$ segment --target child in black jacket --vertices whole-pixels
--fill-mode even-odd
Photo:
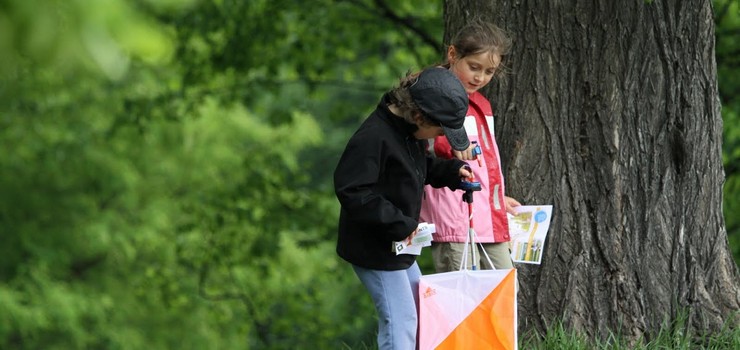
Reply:
[[[470,144],[463,125],[468,107],[468,96],[460,81],[448,69],[433,67],[402,79],[398,87],[385,94],[376,108],[350,139],[340,159],[334,174],[335,191],[341,205],[337,254],[350,263],[374,300],[379,319],[378,349],[416,349],[418,285],[421,274],[415,255],[395,254],[391,242],[411,239],[416,232],[425,184],[457,190],[462,178],[471,176],[463,160],[432,158],[425,153],[423,141],[444,134],[454,150],[465,151]]]

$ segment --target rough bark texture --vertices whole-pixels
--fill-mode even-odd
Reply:
[[[553,322],[562,320],[567,328],[600,338],[617,332],[631,339],[648,338],[682,312],[688,312],[688,325],[693,330],[718,330],[740,307],[740,276],[729,250],[722,212],[722,187],[724,179],[721,155],[722,128],[714,52],[714,27],[711,1],[625,1],[597,0],[497,1],[451,0],[445,1],[446,43],[454,32],[473,17],[489,20],[510,32],[514,42],[512,53],[503,61],[510,71],[506,79],[490,84],[486,92],[495,109],[498,142],[502,153],[508,194],[526,204],[554,204],[554,214],[541,265],[520,265],[519,332],[535,329],[542,332]]]

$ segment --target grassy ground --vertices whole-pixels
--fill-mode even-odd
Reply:
[[[717,333],[709,334],[700,334],[687,332],[685,322],[687,318],[683,315],[679,316],[672,324],[664,326],[658,333],[651,336],[650,340],[642,339],[635,344],[631,344],[618,334],[611,334],[607,339],[596,341],[590,341],[584,337],[567,330],[560,324],[551,327],[544,336],[533,334],[526,335],[520,338],[519,349],[550,350],[554,349],[563,350],[593,350],[597,349],[622,350],[655,350],[659,349],[711,350],[740,349],[740,327],[738,327],[738,313],[730,320],[726,324],[724,329]]]
[[[665,326],[655,334],[650,336],[650,340],[644,339],[632,345],[617,333],[610,334],[607,339],[594,341],[566,329],[559,323],[551,327],[545,335],[527,334],[519,336],[519,349],[526,350],[671,350],[733,350],[740,349],[740,311],[727,322],[724,329],[717,333],[707,334],[701,334],[686,332],[685,315],[681,315],[671,324]],[[347,347],[344,349],[376,350],[375,344],[352,347]]]

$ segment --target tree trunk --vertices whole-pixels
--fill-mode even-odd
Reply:
[[[634,341],[644,336],[648,339],[667,322],[686,312],[688,326],[692,331],[717,330],[740,308],[740,276],[729,250],[722,212],[723,171],[721,153],[722,128],[714,51],[714,25],[711,1],[622,1],[600,0],[504,1],[446,0],[445,5],[446,40],[467,21],[480,17],[509,31],[515,44],[510,55],[503,60],[510,71],[506,79],[491,83],[486,92],[494,107],[496,132],[506,176],[507,194],[526,204],[554,204],[553,217],[541,265],[518,265],[520,279],[519,310],[520,332],[534,329],[542,333],[551,322],[561,321],[568,328],[602,339],[612,331]]]

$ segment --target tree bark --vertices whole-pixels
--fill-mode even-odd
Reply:
[[[496,134],[501,150],[508,194],[526,204],[554,204],[554,211],[541,265],[517,265],[520,278],[519,311],[520,331],[544,331],[552,322],[561,321],[567,328],[601,339],[616,332],[634,341],[643,337],[648,339],[664,326],[684,313],[690,331],[718,331],[740,306],[740,273],[730,253],[722,211],[722,187],[724,180],[721,154],[722,128],[714,51],[714,25],[711,1],[622,1],[600,0],[505,1],[445,0],[445,43],[466,22],[479,17],[508,30],[513,39],[513,50],[503,61],[511,73],[488,86],[485,92],[494,106]]]

